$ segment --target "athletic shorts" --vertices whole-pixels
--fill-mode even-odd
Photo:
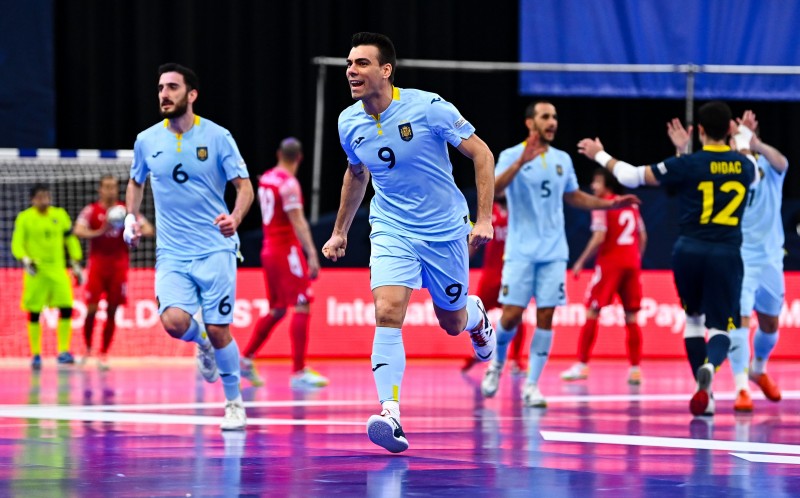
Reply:
[[[119,262],[109,262],[102,260],[93,260],[91,258],[87,271],[88,275],[85,290],[85,295],[86,303],[90,305],[96,305],[104,294],[109,306],[114,306],[127,303],[127,282],[129,265],[127,261]]]
[[[468,293],[469,277],[469,257],[466,237],[448,241],[427,241],[409,238],[387,233],[379,233],[370,235],[371,245],[370,270],[371,290],[382,286],[393,285],[402,286],[413,289],[428,288],[434,305],[444,310],[453,311],[465,308]]]
[[[236,255],[231,252],[220,251],[195,260],[180,260],[168,258],[157,258],[155,290],[160,315],[169,307],[176,307],[193,316],[202,306],[202,314],[205,324],[223,325],[232,323],[235,300],[236,280]]]
[[[532,299],[535,299],[537,308],[550,308],[566,304],[566,261],[541,262],[537,263],[529,261],[507,259],[504,263],[502,275],[502,286],[499,296],[499,302],[505,305],[511,305],[526,308]]]
[[[744,273],[740,303],[742,316],[749,317],[754,310],[772,316],[780,316],[785,296],[785,286],[782,262],[749,262],[744,268]]]
[[[598,264],[586,291],[586,308],[598,310],[611,304],[615,295],[618,295],[623,307],[626,312],[638,312],[641,308],[642,291],[641,278],[641,270],[637,268],[622,268],[614,266]]]
[[[23,311],[27,312],[40,313],[45,307],[62,309],[63,308],[73,308],[73,297],[72,282],[66,270],[39,271],[34,277],[23,271],[23,289],[20,306]]]
[[[267,248],[261,252],[261,258],[267,292],[270,308],[285,308],[313,302],[313,296],[308,271],[307,261],[300,245],[293,245],[288,247]]]
[[[740,303],[742,289],[743,265],[739,247],[722,244],[711,243],[680,236],[673,249],[672,261],[673,271],[677,291],[687,315],[705,314],[705,328],[721,330],[731,330],[740,327],[741,320]]]

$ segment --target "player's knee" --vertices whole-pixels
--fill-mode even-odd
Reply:
[[[456,336],[463,332],[466,322],[466,316],[461,317],[461,316],[456,315],[451,316],[439,317],[439,325],[448,335],[452,336]]]
[[[59,309],[60,317],[61,319],[65,319],[72,318],[73,312],[73,308],[69,307],[71,308],[61,308]]]
[[[537,327],[548,330],[552,329],[552,322],[554,314],[554,308],[538,308],[537,311]]]
[[[215,349],[221,349],[227,346],[233,339],[228,325],[220,325],[206,324],[206,330],[209,339],[212,345]]]
[[[180,338],[185,334],[189,327],[191,322],[191,318],[188,313],[181,310],[168,309],[160,316],[162,325],[167,333],[174,338]]]
[[[287,311],[286,308],[273,308],[275,309],[271,309],[269,313],[273,316],[274,319],[279,319],[283,318],[286,314]]]
[[[38,312],[30,312],[28,318],[30,323],[35,323],[39,322],[40,318],[40,313]]]
[[[779,326],[779,317],[763,315],[760,315],[759,318],[758,325],[761,330],[766,333],[773,333],[777,331]]]
[[[400,328],[402,325],[404,316],[404,306],[400,303],[384,299],[376,300],[375,307],[375,311],[376,325],[384,327],[391,327]]]
[[[504,309],[500,319],[500,323],[502,327],[506,330],[511,330],[515,329],[519,326],[522,321],[522,310],[518,311],[516,308],[506,307]]]

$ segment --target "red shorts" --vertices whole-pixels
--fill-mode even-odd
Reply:
[[[491,269],[484,269],[481,274],[478,284],[476,294],[482,301],[486,310],[503,307],[498,300],[500,294],[502,271],[494,271]]]
[[[88,277],[85,289],[85,297],[87,305],[96,305],[100,299],[104,294],[108,304],[112,306],[124,304],[127,302],[127,290],[128,262],[127,258],[123,261],[111,261],[90,259],[88,269]]]
[[[610,266],[604,267],[596,264],[594,274],[586,292],[586,303],[587,308],[598,310],[612,303],[614,295],[618,295],[625,311],[630,312],[640,311],[642,295],[641,268],[622,268]]]
[[[295,245],[283,248],[264,248],[261,253],[262,263],[270,308],[285,308],[313,302],[313,294],[308,276],[308,268],[306,259],[300,245]]]

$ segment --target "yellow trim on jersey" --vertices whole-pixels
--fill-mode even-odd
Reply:
[[[380,115],[374,115],[370,115],[376,122],[376,126],[378,130],[378,135],[383,135],[382,127],[380,121]],[[392,100],[400,100],[400,88],[393,86],[392,95]],[[362,109],[364,106],[362,102]]]
[[[547,165],[545,157],[546,152],[544,152],[540,154],[542,162],[543,168],[546,169],[547,167]],[[524,140],[522,143],[523,147],[526,147],[527,145],[527,140]]]
[[[393,86],[393,100],[400,100],[400,88],[396,87]]]
[[[712,145],[707,145],[703,146],[703,150],[705,151],[716,152],[727,152],[731,150],[729,146],[727,145],[716,145],[710,144]]]

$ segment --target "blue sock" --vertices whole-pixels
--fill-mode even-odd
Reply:
[[[504,365],[507,358],[509,344],[517,333],[518,327],[516,327],[510,330],[504,328],[500,322],[498,322],[496,333],[497,346],[495,352],[495,357],[492,362],[502,366]]]
[[[206,333],[194,318],[192,318],[188,329],[180,339],[187,342],[194,342],[202,346],[207,346],[210,342]]]
[[[715,369],[719,368],[727,357],[731,342],[729,335],[725,332],[713,329],[709,329],[709,339],[707,345],[707,361],[713,365]]]
[[[738,328],[730,332],[730,348],[728,352],[728,357],[734,375],[745,373],[748,367],[750,358],[749,328]]]
[[[539,379],[549,356],[552,344],[553,334],[553,330],[547,330],[536,327],[530,349],[529,366],[527,380],[528,383],[538,384]]]
[[[401,329],[388,327],[376,327],[373,343],[373,348],[371,357],[373,374],[380,402],[391,400],[399,402],[401,384],[406,364],[406,358],[402,338]]]
[[[227,346],[220,349],[215,349],[214,353],[221,380],[223,385],[225,396],[227,400],[236,400],[240,395],[240,390],[239,386],[240,380],[240,356],[238,346],[234,338]]]
[[[758,327],[754,335],[753,344],[754,354],[755,358],[762,361],[768,359],[776,344],[779,338],[779,331],[772,333],[765,333]]]
[[[467,313],[467,319],[465,329],[467,332],[477,327],[479,323],[481,323],[483,319],[483,314],[478,306],[477,302],[477,298],[474,296],[468,296],[467,301],[466,307]]]

